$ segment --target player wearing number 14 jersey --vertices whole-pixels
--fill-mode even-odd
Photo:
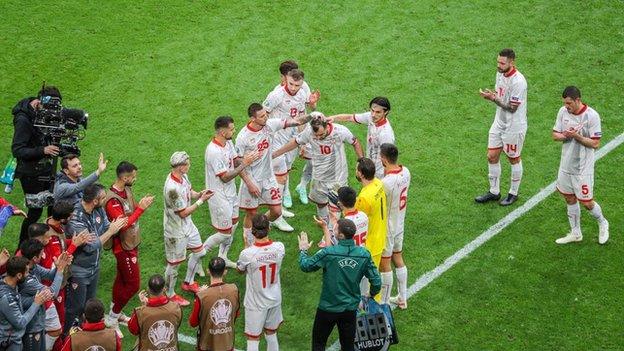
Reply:
[[[518,193],[523,171],[522,163],[520,158],[527,127],[527,83],[524,77],[515,67],[515,52],[510,49],[503,49],[499,54],[497,60],[497,69],[495,91],[486,90],[479,93],[485,99],[491,101],[497,105],[494,121],[489,131],[488,144],[488,175],[490,188],[488,192],[475,198],[476,203],[500,200],[500,184],[501,166],[499,161],[501,152],[505,153],[511,165],[511,181],[509,193],[504,199],[500,201],[500,205],[505,206],[513,204],[518,199]]]
[[[258,350],[260,336],[264,332],[268,350],[279,350],[276,332],[282,322],[280,272],[285,250],[283,243],[271,241],[268,236],[269,230],[269,220],[265,215],[257,214],[252,218],[252,233],[254,237],[254,244],[241,251],[237,264],[237,270],[246,273],[246,287],[244,300],[245,314],[245,333],[247,337],[247,350]]]

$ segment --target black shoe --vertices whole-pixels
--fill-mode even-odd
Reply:
[[[518,197],[517,195],[509,194],[508,194],[506,198],[500,201],[500,205],[503,206],[508,206],[512,204],[517,201]]]
[[[488,192],[475,198],[475,202],[480,203],[485,203],[491,201],[496,201],[500,199],[500,194],[496,194],[496,195],[488,191]]]

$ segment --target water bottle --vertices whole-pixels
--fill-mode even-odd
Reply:
[[[11,157],[7,163],[5,168],[1,176],[0,177],[0,183],[2,183],[6,184],[5,188],[5,192],[7,193],[11,193],[13,188],[13,184],[16,166],[17,162],[15,158]]]

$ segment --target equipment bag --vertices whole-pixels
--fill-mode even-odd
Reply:
[[[356,351],[383,351],[388,350],[390,346],[399,342],[398,335],[395,326],[391,308],[388,304],[379,305],[374,299],[363,297],[360,306],[362,307],[358,312],[356,319],[356,334],[354,346]]]

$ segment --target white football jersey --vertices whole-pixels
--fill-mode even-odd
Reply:
[[[231,140],[227,140],[225,145],[220,144],[215,138],[208,145],[205,151],[205,178],[206,188],[218,194],[222,194],[229,198],[236,196],[236,187],[234,179],[233,179],[226,183],[221,180],[220,176],[234,169],[234,159],[238,157],[235,147]]]
[[[396,236],[403,233],[405,218],[408,192],[411,179],[411,174],[407,167],[401,165],[399,170],[388,172],[382,180],[387,200],[388,212],[388,235]]]
[[[365,247],[366,238],[368,230],[368,218],[364,212],[355,209],[351,212],[347,212],[343,215],[345,219],[349,219],[353,221],[356,227],[356,232],[353,238],[356,244],[356,245],[360,246]]]
[[[353,119],[355,122],[368,125],[367,140],[367,157],[375,162],[376,170],[375,176],[380,179],[384,177],[384,169],[380,157],[380,146],[384,143],[395,143],[395,138],[393,130],[389,120],[385,118],[377,122],[373,122],[371,112],[367,112],[359,114],[354,114]]]
[[[265,126],[258,130],[253,129],[249,123],[241,129],[237,136],[235,145],[239,157],[243,157],[246,154],[253,151],[260,151],[261,157],[246,168],[247,173],[255,180],[265,180],[274,177],[272,162],[272,145],[274,136],[276,131],[286,128],[285,121],[277,119],[268,119]]]
[[[497,97],[505,103],[518,106],[514,113],[504,110],[497,105],[494,121],[490,129],[490,133],[498,133],[502,132],[511,133],[525,133],[527,129],[527,83],[524,76],[514,68],[511,71],[505,74],[497,72],[496,77],[495,90]]]
[[[344,143],[353,144],[356,140],[353,134],[344,126],[331,123],[327,125],[328,133],[324,139],[317,139],[314,135],[309,123],[303,131],[296,136],[295,141],[300,145],[309,144],[313,168],[312,175],[312,180],[342,183],[346,183],[348,179],[348,169]]]
[[[271,119],[278,119],[285,120],[298,117],[306,112],[306,104],[309,100],[311,92],[308,85],[305,81],[300,89],[293,95],[288,91],[286,85],[277,85],[271,93],[267,97],[263,103],[263,105],[268,112]],[[296,129],[285,129],[278,131],[275,135],[273,145],[273,150],[277,150],[296,135]]]
[[[569,113],[565,107],[560,108],[553,130],[557,132],[562,132],[571,128],[578,129],[580,135],[593,139],[600,139],[602,135],[601,130],[601,122],[599,114],[593,109],[587,105],[583,105],[583,107],[578,114]],[[560,165],[560,171],[570,174],[579,175],[589,175],[594,173],[595,149],[584,146],[574,139],[563,141]]]
[[[180,217],[176,212],[180,211],[191,205],[191,184],[188,179],[187,175],[183,175],[181,179],[176,178],[171,172],[166,179],[163,192],[164,202],[164,215],[163,224],[165,237],[174,237],[179,238],[188,236],[197,229],[193,223],[190,215],[184,218]]]
[[[285,251],[283,243],[270,241],[260,244],[256,243],[241,251],[237,264],[238,271],[246,272],[246,287],[244,301],[245,308],[256,310],[268,309],[280,305],[282,299],[281,294],[280,271]]]

